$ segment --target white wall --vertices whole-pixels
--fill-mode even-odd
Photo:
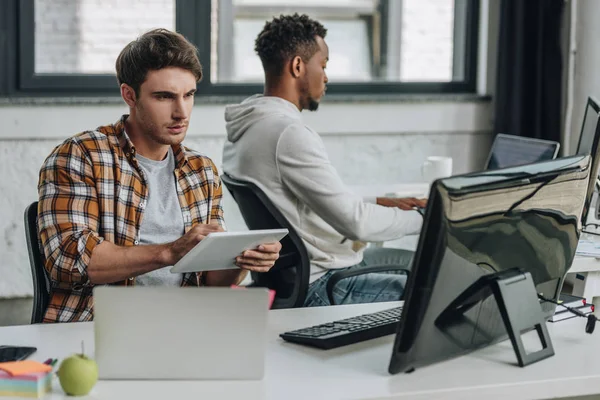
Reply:
[[[600,47],[597,42],[600,35],[600,25],[597,18],[600,14],[600,1],[592,0],[575,0],[576,12],[576,35],[575,39],[576,45],[576,50],[574,64],[573,101],[571,117],[570,130],[565,133],[565,138],[569,143],[571,155],[576,151],[588,95],[593,96],[600,102]]]
[[[305,113],[305,121],[321,133],[332,161],[346,183],[353,184],[413,182],[420,180],[420,166],[427,155],[448,155],[454,158],[455,171],[459,173],[478,169],[483,163],[491,142],[491,108],[488,102],[421,101],[393,103],[323,103],[318,113]],[[126,108],[117,105],[41,106],[0,105],[0,121],[4,122],[0,135],[0,243],[0,298],[32,295],[32,287],[23,226],[23,212],[27,204],[37,199],[37,178],[40,165],[53,147],[72,134],[116,121]],[[187,145],[208,155],[220,166],[222,145],[225,139],[223,106],[196,105],[186,141]],[[234,203],[225,192],[224,206],[229,229],[243,229],[244,224]]]

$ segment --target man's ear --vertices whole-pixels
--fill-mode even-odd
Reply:
[[[124,100],[126,103],[130,108],[134,108],[136,104],[137,98],[135,91],[132,87],[124,83],[120,86],[121,95]]]
[[[296,56],[292,59],[291,63],[291,67],[292,71],[291,71],[293,78],[297,78],[301,77],[304,73],[305,66],[300,56]]]

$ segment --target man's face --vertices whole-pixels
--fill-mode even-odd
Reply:
[[[192,72],[178,67],[169,67],[158,70],[149,71],[145,80],[140,87],[139,93],[135,105],[135,119],[149,145],[174,145],[182,142],[186,134],[194,102],[194,95],[196,91],[196,78]]]
[[[301,96],[300,103],[302,109],[307,109],[310,111],[316,111],[319,105],[320,100],[324,96],[328,79],[325,71],[329,57],[328,47],[323,38],[317,36],[316,40],[319,47],[319,49],[306,64],[306,70],[305,75],[301,83]]]

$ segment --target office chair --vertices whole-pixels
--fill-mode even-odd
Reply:
[[[303,242],[294,228],[260,188],[253,183],[236,179],[226,174],[222,174],[221,179],[238,205],[246,224],[250,230],[288,228],[289,234],[281,241],[282,247],[279,258],[272,269],[266,273],[258,273],[252,272],[253,286],[267,287],[276,291],[276,298],[273,304],[273,308],[290,308],[303,306],[307,294],[310,269],[310,260]],[[326,286],[327,293],[330,304],[336,304],[333,294],[334,287],[340,280],[367,273],[386,272],[398,272],[408,274],[408,270],[399,266],[391,265],[375,265],[373,266],[335,272],[329,279]]]
[[[282,247],[279,258],[272,269],[266,273],[258,273],[252,272],[253,286],[267,287],[276,291],[276,296],[272,308],[288,308],[301,307],[304,303],[308,287],[310,268],[310,260],[304,244],[294,228],[275,206],[267,197],[262,190],[252,183],[235,179],[226,174],[222,174],[221,179],[238,205],[246,224],[250,230],[288,228],[289,234],[281,240]]]
[[[37,227],[38,201],[31,203],[26,209],[24,216],[26,239],[33,281],[33,286],[34,290],[32,316],[31,324],[41,323],[49,303],[50,293],[50,284],[48,275],[43,262],[38,235]]]

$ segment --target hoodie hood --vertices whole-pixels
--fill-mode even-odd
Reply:
[[[301,119],[300,112],[295,105],[288,101],[278,97],[257,95],[248,98],[239,104],[226,106],[225,113],[226,129],[229,142],[236,142],[258,121],[266,117],[271,117],[281,115]]]

